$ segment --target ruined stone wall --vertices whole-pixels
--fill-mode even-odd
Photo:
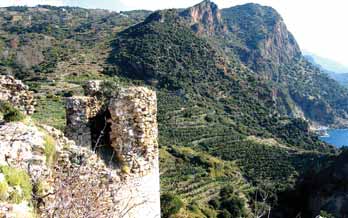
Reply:
[[[152,168],[151,162],[155,160],[157,156],[158,146],[157,138],[158,132],[156,116],[157,118],[157,105],[155,92],[143,87],[131,87],[133,88],[123,89],[119,92],[118,97],[111,100],[109,107],[109,111],[111,115],[111,119],[109,121],[111,124],[111,132],[110,137],[111,145],[115,150],[121,159],[126,169],[127,173],[146,174],[146,171]]]
[[[109,200],[109,203],[103,204],[109,216],[105,217],[144,218],[148,218],[160,217],[160,197],[158,139],[157,114],[157,101],[155,92],[143,87],[122,88],[115,96],[111,98],[107,109],[110,117],[107,121],[110,127],[109,132],[104,133],[109,136],[110,145],[104,146],[110,146],[113,160],[116,164],[113,169],[108,165],[111,185],[107,185],[108,193],[115,193],[110,196],[104,196],[104,200]],[[67,99],[67,124],[66,135],[77,143],[77,145],[92,148],[92,144],[90,122],[97,114],[101,108],[100,103],[94,94],[98,93],[98,89],[102,86],[101,82],[94,81],[88,83],[86,87],[86,94],[92,95],[87,97],[72,97]],[[98,176],[97,169],[93,174],[88,174],[92,179]]]
[[[121,89],[117,97],[111,100],[109,107],[111,127],[110,141],[118,156],[118,160],[122,165],[121,173],[125,175],[126,182],[119,195],[130,200],[120,202],[122,208],[129,202],[133,205],[139,205],[132,210],[124,217],[133,218],[150,217],[148,218],[160,217],[160,197],[158,149],[157,104],[156,93],[144,87],[132,87],[125,89]]]
[[[101,105],[95,97],[81,96],[77,96],[73,97],[67,98],[66,107],[66,115],[67,119],[66,136],[72,140],[75,141],[76,145],[86,147],[91,147],[92,145],[91,131],[89,122],[91,118],[97,115],[100,109]]]
[[[0,75],[0,100],[5,101],[12,103],[15,107],[19,109],[23,112],[30,115],[34,113],[34,107],[35,103],[34,98],[32,92],[28,91],[28,87],[25,85],[19,80],[14,79],[14,77],[10,76]]]

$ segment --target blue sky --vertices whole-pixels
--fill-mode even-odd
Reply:
[[[348,37],[348,28],[346,28],[348,19],[348,1],[342,0],[211,0],[219,5],[220,8],[229,7],[250,2],[253,2],[274,7],[283,17],[290,31],[294,34],[302,49],[306,50],[321,56],[332,59],[348,66],[348,45],[347,41]],[[0,7],[12,5],[24,5],[33,6],[39,4],[47,4],[60,6],[63,5],[78,6],[88,8],[101,8],[118,11],[140,9],[154,10],[168,8],[181,8],[188,7],[200,2],[202,0],[0,0]]]

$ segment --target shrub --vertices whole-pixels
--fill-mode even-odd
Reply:
[[[38,196],[42,196],[46,195],[48,191],[50,188],[50,187],[49,183],[43,180],[41,180],[35,184],[33,188],[33,192]]]
[[[44,137],[45,143],[45,147],[44,151],[46,158],[46,163],[50,166],[52,165],[55,160],[56,156],[56,149],[55,145],[56,143],[54,139],[50,136],[49,135],[45,135],[45,139]]]
[[[331,214],[325,211],[321,210],[320,213],[320,217],[327,218],[334,218],[336,217]]]
[[[183,207],[183,203],[180,198],[172,194],[163,194],[161,197],[161,211],[163,218],[168,218],[173,215],[177,213]]]
[[[218,199],[213,199],[209,201],[209,204],[216,209],[220,209],[220,213],[218,214],[218,218],[242,217],[247,217],[246,206],[246,200],[241,197],[240,196],[233,186],[229,185],[221,189]]]
[[[126,165],[122,165],[121,168],[121,172],[125,174],[129,174],[130,172],[130,168]]]
[[[201,210],[197,203],[195,202],[191,202],[187,207],[190,211],[196,214],[198,214],[202,211]]]
[[[232,216],[233,217],[243,217],[245,216],[244,207],[245,209],[245,204],[244,200],[237,196],[237,195],[233,195],[226,200],[222,202],[221,206],[227,210]]]
[[[215,218],[216,216],[216,211],[210,208],[202,208],[201,210],[204,215],[209,218]]]
[[[72,97],[74,94],[74,92],[70,90],[70,91],[65,92],[62,94],[64,98],[65,97]]]
[[[221,202],[217,199],[213,199],[208,202],[208,204],[212,206],[212,207],[216,209],[220,208],[221,204]]]
[[[8,102],[0,101],[0,111],[3,115],[3,120],[5,120],[7,122],[12,122],[24,120],[25,116],[22,112],[15,108],[9,103]]]
[[[8,193],[8,185],[5,179],[4,181],[0,182],[0,200],[6,200],[8,196],[7,197]]]
[[[232,218],[232,216],[230,212],[225,209],[223,210],[219,213],[218,218]]]
[[[204,116],[206,117],[204,118],[206,122],[213,122],[215,120],[214,116],[210,115],[206,115],[208,116]]]
[[[0,166],[0,170],[5,176],[5,178],[9,186],[16,187],[14,191],[10,194],[10,201],[15,203],[19,203],[24,200],[31,200],[32,186],[29,175],[24,171],[20,169],[12,168],[8,166]]]
[[[11,192],[9,198],[10,198],[10,202],[18,204],[22,202],[24,200],[26,200],[23,196],[22,190],[20,186],[15,186],[13,190]]]

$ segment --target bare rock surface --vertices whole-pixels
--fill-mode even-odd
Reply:
[[[222,21],[221,14],[219,10],[217,5],[212,2],[208,0],[207,0],[200,3],[181,12],[181,16],[182,16],[189,19],[191,26],[192,29],[199,34],[201,34],[205,33],[209,35],[213,35],[216,32],[224,32],[226,31],[226,27],[224,25]]]
[[[41,178],[46,176],[50,174],[50,171],[46,164],[45,151],[45,134],[41,131],[35,126],[27,125],[19,122],[17,123],[8,123],[4,125],[0,126],[0,165],[8,165],[15,168],[19,168],[25,170],[30,174],[33,181],[37,181]]]
[[[10,171],[19,170],[18,172],[22,172],[29,176],[28,179],[31,181],[25,181],[31,183],[32,187],[52,177],[52,171],[47,161],[46,145],[48,136],[44,129],[39,128],[33,124],[16,122],[14,123],[7,123],[0,126],[0,167],[9,167]],[[0,172],[1,183],[3,184],[8,183],[6,190],[1,190],[7,192],[0,203],[0,216],[3,217],[16,218],[29,217],[34,217],[34,210],[31,205],[31,204],[27,199],[17,200],[19,202],[13,202],[10,197],[15,193],[19,193],[23,192],[22,187],[19,185],[15,186],[6,180],[4,174]],[[18,175],[12,175],[18,177],[15,181],[21,179],[22,183],[23,178]],[[53,145],[58,152],[59,149],[59,145],[53,144]]]
[[[94,96],[99,93],[100,90],[103,82],[102,80],[91,80],[87,82],[84,87],[85,95],[90,96]]]

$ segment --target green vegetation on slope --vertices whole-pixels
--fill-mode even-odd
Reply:
[[[208,202],[219,197],[220,191],[227,186],[233,187],[235,193],[243,202],[241,210],[248,211],[248,205],[245,197],[254,191],[243,178],[239,168],[234,162],[228,161],[224,161],[218,158],[208,155],[203,152],[198,152],[188,147],[174,146],[170,147],[162,147],[160,153],[161,175],[162,175],[161,182],[162,192],[165,194],[175,193],[175,198],[182,200],[184,204],[179,212],[182,216],[193,217],[216,217],[219,212],[212,206]]]
[[[254,202],[255,189],[265,181],[269,181],[278,191],[292,186],[297,177],[308,168],[318,167],[322,161],[332,154],[334,149],[323,143],[308,131],[308,124],[302,120],[293,118],[295,107],[302,109],[307,117],[319,122],[332,123],[338,117],[345,117],[346,92],[310,65],[298,58],[295,40],[281,26],[284,42],[282,47],[263,48],[267,39],[274,46],[274,27],[281,17],[272,9],[250,4],[246,6],[221,11],[224,22],[227,26],[227,32],[210,36],[196,34],[176,10],[155,12],[143,22],[149,11],[138,11],[117,13],[100,10],[43,6],[44,10],[37,8],[13,7],[0,11],[0,24],[5,34],[0,37],[0,50],[6,50],[8,55],[0,54],[0,69],[4,72],[10,72],[25,80],[36,93],[38,104],[34,120],[62,129],[65,125],[64,98],[73,94],[82,94],[82,85],[88,79],[102,79],[123,84],[146,85],[154,87],[158,94],[158,115],[161,151],[161,185],[164,193],[176,192],[176,196],[184,203],[177,215],[181,217],[226,217],[255,212],[255,206],[264,202]],[[275,48],[279,53],[266,53]],[[228,189],[230,194],[225,196],[223,191]],[[48,148],[47,153],[51,154],[52,149]],[[232,201],[236,208],[230,207]]]
[[[24,171],[19,169],[8,167],[10,166],[0,166],[0,172],[5,176],[5,180],[9,186],[13,187],[13,188],[9,196],[9,200],[14,203],[21,203],[21,202],[26,200],[27,201],[31,199],[32,187],[29,175]]]
[[[48,95],[47,97],[43,96],[39,98],[37,103],[36,110],[33,116],[34,120],[35,120],[40,123],[52,126],[58,129],[63,130],[64,130],[66,124],[65,115],[65,104],[63,99],[59,96]]]
[[[172,156],[179,157],[175,151],[173,145],[184,146],[194,151],[211,155],[226,163],[230,161],[237,161],[242,173],[253,185],[258,186],[265,180],[271,181],[277,190],[283,190],[294,184],[298,175],[312,166],[316,165],[334,149],[320,142],[316,136],[309,132],[307,123],[303,120],[284,117],[277,113],[272,96],[272,84],[256,76],[232,56],[226,58],[221,50],[212,45],[209,41],[194,34],[188,27],[174,19],[175,11],[165,11],[153,15],[144,22],[130,28],[119,34],[112,45],[113,49],[109,59],[110,67],[107,72],[108,74],[135,80],[140,80],[157,88],[158,96],[160,144],[172,149],[167,150]],[[173,174],[162,173],[162,184],[163,190],[175,190],[180,193],[180,186],[171,186],[187,179],[183,174],[195,181],[206,182],[211,185],[215,196],[222,187],[217,178],[212,181],[199,177],[200,173],[208,173],[210,166],[198,161],[196,166],[188,169],[184,166],[177,166]],[[197,194],[189,195],[179,195],[184,201],[189,203],[190,207],[195,214],[201,213],[207,206],[205,201],[210,199],[208,194],[204,194],[201,198]],[[161,162],[161,168],[164,169],[170,158],[165,158],[165,162]],[[193,190],[201,190],[202,185],[194,186]],[[222,208],[211,208],[215,213]],[[277,143],[271,143],[266,139],[272,139]],[[196,202],[196,196],[204,202]],[[179,179],[171,182],[171,177]],[[250,140],[251,136],[259,140]],[[239,186],[233,184],[234,189]]]
[[[25,117],[25,115],[23,113],[8,102],[2,101],[0,101],[0,120],[5,120],[3,121],[9,122],[22,121]]]

